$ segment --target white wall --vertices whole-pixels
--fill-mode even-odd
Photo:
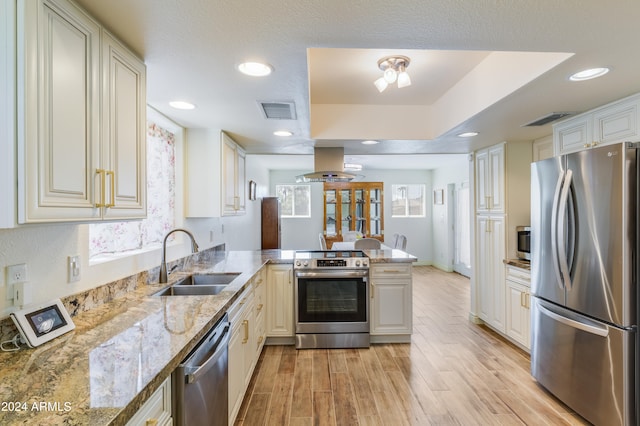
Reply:
[[[427,202],[426,217],[422,218],[391,218],[391,185],[412,183],[425,184],[427,194],[431,194],[432,188],[432,172],[428,170],[367,170],[360,173],[365,176],[363,181],[374,182],[384,182],[384,234],[389,237],[395,233],[407,234],[408,241],[406,250],[418,258],[421,263],[430,263],[432,259],[432,226],[431,203]],[[311,206],[312,214],[311,218],[282,218],[282,249],[319,249],[318,235],[323,229],[323,183],[311,183]],[[270,172],[270,195],[275,196],[275,185],[280,184],[290,184],[295,183],[295,176],[310,171],[278,170]]]
[[[433,264],[439,268],[448,271],[453,271],[454,248],[451,234],[454,223],[454,197],[453,190],[462,184],[462,182],[469,182],[469,160],[467,156],[461,156],[458,162],[433,171],[433,190],[444,189],[444,204],[440,205],[433,205],[433,220],[432,224],[433,246]]]

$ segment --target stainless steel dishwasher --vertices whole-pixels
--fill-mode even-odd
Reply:
[[[173,404],[176,426],[194,426],[228,426],[228,345],[230,330],[230,324],[226,313],[184,361],[175,370],[172,377],[174,395]]]

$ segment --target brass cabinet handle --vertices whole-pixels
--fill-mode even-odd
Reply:
[[[110,178],[110,203],[105,205],[107,208],[116,206],[115,205],[115,172],[113,171],[106,171],[106,175],[111,177]],[[104,194],[104,189],[103,192]]]
[[[94,207],[106,207],[105,201],[106,181],[106,170],[104,169],[96,169],[96,174],[100,176],[100,185],[101,191],[100,198],[100,202],[96,203]]]
[[[158,424],[158,420],[156,419],[147,419],[145,422],[145,426],[156,426]]]
[[[263,308],[263,304],[259,304],[257,307],[257,310],[258,312],[262,310]]]
[[[247,320],[243,320],[242,324],[244,328],[245,337],[244,338],[242,341],[242,344],[244,344],[248,342],[249,336],[249,321]]]

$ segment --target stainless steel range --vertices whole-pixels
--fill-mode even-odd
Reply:
[[[296,348],[345,348],[368,347],[370,343],[369,306],[369,288],[368,284],[369,260],[362,251],[297,251],[294,260],[296,341]]]

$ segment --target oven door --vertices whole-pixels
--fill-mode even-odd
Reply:
[[[368,271],[322,270],[324,271],[296,271],[295,303],[296,323],[296,333],[369,333],[368,278]]]

